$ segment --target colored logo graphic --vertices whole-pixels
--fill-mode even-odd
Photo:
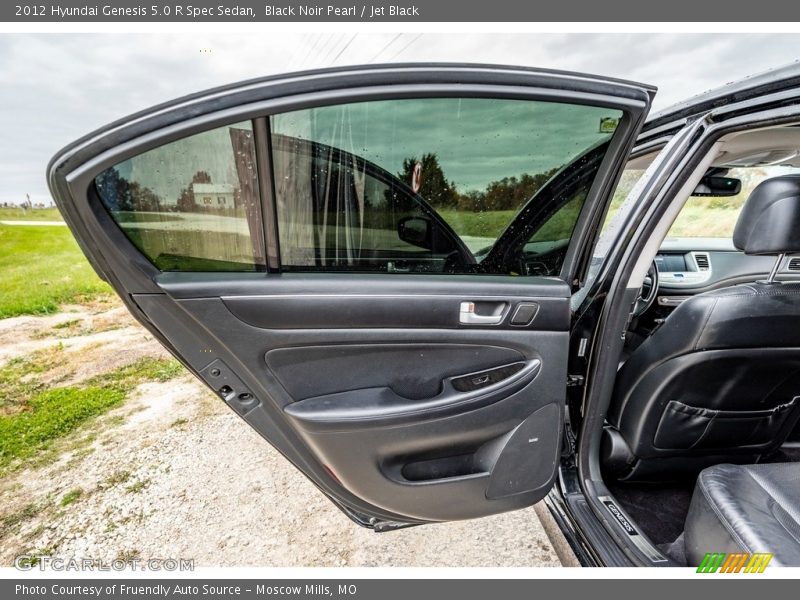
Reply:
[[[734,553],[730,554],[722,553],[707,553],[697,569],[697,573],[763,573],[766,568],[773,557],[773,553]]]

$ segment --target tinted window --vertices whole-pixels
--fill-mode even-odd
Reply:
[[[162,271],[251,271],[264,269],[264,243],[252,131],[249,122],[225,127],[195,135],[154,149],[109,168],[96,178],[95,185],[102,202],[130,240]]]
[[[483,272],[477,268],[521,209],[537,201],[537,195],[562,168],[611,139],[621,116],[620,111],[594,107],[520,100],[440,98],[380,101],[316,108],[277,115],[271,118],[272,144],[282,269],[291,270],[359,270],[389,272]],[[550,249],[568,243],[586,196],[585,189],[550,207],[545,219],[532,233],[529,241]],[[560,258],[547,270],[560,268]]]

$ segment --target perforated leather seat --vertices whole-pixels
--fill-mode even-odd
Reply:
[[[698,566],[708,552],[739,553],[773,553],[769,566],[800,566],[800,463],[786,463],[742,466],[727,464],[716,465],[701,472],[696,484],[685,526],[685,546],[687,561],[690,566]]]
[[[614,442],[616,476],[622,479],[649,480],[677,472],[696,472],[709,465],[723,462],[752,463],[784,442],[800,416],[800,283],[780,283],[772,280],[736,286],[693,296],[678,306],[659,329],[633,352],[618,374],[608,418],[611,427],[604,445]],[[751,193],[738,219],[733,240],[736,247],[748,254],[779,254],[778,263],[786,253],[800,252],[800,176],[781,176],[764,181]]]

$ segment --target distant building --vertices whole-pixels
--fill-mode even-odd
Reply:
[[[209,209],[223,209],[235,207],[235,187],[231,184],[199,183],[193,183],[193,190],[194,202],[197,206]]]

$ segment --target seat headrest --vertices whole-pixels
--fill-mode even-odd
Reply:
[[[745,203],[735,226],[733,237],[733,242],[736,248],[748,254],[763,255],[800,252],[800,175],[786,175],[768,179],[762,182],[754,189]]]

